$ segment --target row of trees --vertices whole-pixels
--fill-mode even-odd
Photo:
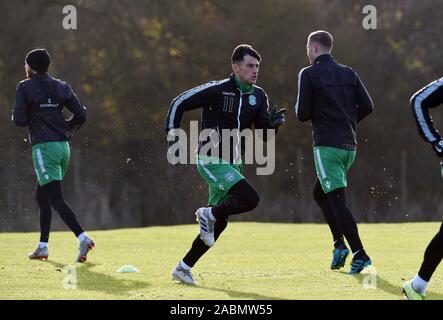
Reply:
[[[259,83],[269,94],[272,103],[292,109],[297,96],[297,74],[307,63],[305,47],[307,34],[316,29],[328,29],[335,37],[334,56],[340,61],[353,67],[365,82],[375,102],[376,110],[359,128],[359,153],[349,178],[349,193],[353,208],[360,221],[408,221],[440,219],[442,208],[438,160],[418,136],[409,105],[410,96],[422,86],[440,76],[442,71],[441,52],[443,40],[438,32],[443,26],[439,13],[443,8],[441,1],[374,1],[378,14],[378,29],[369,31],[362,28],[364,1],[288,0],[223,1],[197,0],[154,1],[108,0],[69,1],[78,9],[78,29],[66,31],[62,26],[64,1],[2,0],[0,14],[0,89],[0,116],[3,121],[0,130],[0,230],[35,230],[38,226],[38,211],[33,199],[35,180],[25,131],[15,128],[10,121],[16,83],[23,78],[23,62],[25,54],[34,47],[46,47],[52,55],[51,73],[69,82],[78,93],[89,112],[88,122],[73,140],[73,157],[65,185],[68,198],[87,228],[106,228],[191,223],[195,208],[206,204],[207,188],[193,166],[172,167],[167,164],[164,123],[170,101],[182,91],[209,80],[225,78],[230,72],[230,55],[234,46],[240,43],[251,43],[263,56]],[[262,195],[262,202],[255,212],[236,219],[267,221],[323,222],[319,209],[313,203],[311,193],[315,177],[312,155],[310,126],[299,123],[292,111],[277,138],[277,168],[274,176],[254,177],[255,168],[247,168],[247,174]],[[199,117],[199,110],[185,115],[184,124]],[[440,111],[436,110],[432,114],[437,125],[443,120]]]

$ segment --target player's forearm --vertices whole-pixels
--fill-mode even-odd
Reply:
[[[310,121],[312,118],[310,110],[310,108],[308,108],[303,105],[300,106],[299,102],[296,107],[296,114],[298,119],[302,122]]]

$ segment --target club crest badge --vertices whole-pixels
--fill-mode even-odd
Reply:
[[[255,96],[254,95],[250,95],[249,98],[249,103],[251,106],[255,106],[257,104],[257,100]]]
[[[233,182],[235,178],[235,174],[231,172],[228,172],[225,177],[226,181],[229,182]]]

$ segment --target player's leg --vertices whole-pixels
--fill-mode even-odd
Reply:
[[[45,167],[45,172],[46,178],[41,185],[46,197],[51,205],[59,214],[62,219],[75,235],[78,238],[84,231],[80,225],[75,214],[72,209],[66,201],[63,194],[62,185],[62,181],[66,173],[70,155],[69,145],[68,142],[52,142],[44,144],[44,148],[41,149],[41,153],[42,161]]]
[[[330,205],[339,222],[344,235],[351,248],[354,255],[350,272],[352,274],[361,272],[363,269],[372,264],[372,261],[365,251],[359,235],[357,224],[350,209],[349,208],[346,195],[345,188],[338,188],[327,194]]]
[[[328,199],[326,195],[321,187],[320,181],[317,179],[314,187],[313,194],[315,201],[321,209],[322,213],[330,228],[332,234],[335,247],[339,247],[344,244],[343,233],[334,213],[330,207]]]
[[[49,237],[50,233],[52,216],[52,212],[50,203],[45,194],[42,187],[37,183],[36,192],[36,200],[38,204],[40,211],[40,229],[41,233],[40,238],[40,242],[46,244],[49,242]]]
[[[355,160],[356,151],[327,147],[314,147],[315,162],[317,173],[321,186],[327,197],[330,207],[333,212],[348,243],[351,247],[354,257],[351,268],[351,273],[358,273],[371,264],[372,262],[364,250],[358,231],[357,225],[348,204],[345,189],[347,186],[347,173]]]
[[[347,258],[349,254],[349,250],[346,246],[344,239],[343,233],[334,213],[331,208],[327,197],[322,188],[319,180],[317,178],[313,193],[315,202],[319,205],[326,220],[330,228],[333,238],[334,243],[334,247],[332,256],[331,269],[334,270],[344,267]]]
[[[74,212],[70,206],[66,201],[63,194],[61,181],[52,181],[52,182],[42,187],[51,205],[59,214],[64,223],[69,227],[76,237],[79,237],[84,231],[82,227],[78,221],[76,216]]]
[[[407,282],[403,287],[403,292],[408,299],[413,300],[423,300],[426,294],[426,290],[429,282],[433,274],[441,262],[443,258],[443,223],[438,233],[434,237],[427,247],[425,251],[424,258],[420,269],[418,273],[412,280]]]
[[[198,210],[204,210],[205,226],[209,223],[213,223],[214,235],[214,244],[227,226],[229,216],[235,214],[239,214],[253,209],[258,204],[259,198],[257,193],[253,187],[244,178],[241,173],[241,168],[228,165],[217,167],[206,165],[198,167],[200,173],[204,179],[209,185],[209,208],[202,208]],[[174,270],[172,274],[173,278],[183,283],[190,284],[195,284],[191,271],[191,269],[208,250],[211,246],[207,245],[202,239],[201,232],[195,239],[190,250]],[[217,217],[214,218],[213,209],[217,209],[214,212]]]
[[[223,199],[217,202],[218,204],[213,207],[203,208],[198,209],[196,213],[200,226],[200,237],[206,245],[210,247],[215,244],[215,223],[218,221],[223,221],[227,220],[229,216],[240,214],[253,210],[258,205],[259,199],[259,195],[252,185],[245,179],[242,177],[234,186],[225,186],[224,190],[229,190],[227,195],[223,194]]]
[[[443,258],[443,223],[442,225],[438,233],[437,233],[429,244],[426,250],[424,255],[424,259],[422,265],[418,274],[421,278],[427,282],[429,282],[433,274],[442,260]]]
[[[193,242],[191,248],[185,256],[179,263],[172,273],[172,276],[174,279],[183,283],[195,285],[195,281],[191,272],[191,270],[199,260],[199,259],[211,248],[204,243],[198,234]],[[226,229],[228,222],[227,220],[218,220],[215,224],[214,230],[216,242],[222,232]]]
[[[352,213],[348,206],[345,188],[339,188],[330,192],[326,195],[331,208],[339,223],[342,231],[354,254],[364,249],[358,232],[358,228]]]
[[[39,207],[40,213],[40,241],[38,245],[36,250],[32,253],[27,256],[31,259],[48,259],[48,244],[51,225],[52,213],[50,204],[43,191],[43,190],[39,184],[37,184],[35,197]]]
[[[257,205],[259,199],[256,191],[245,179],[242,173],[242,165],[235,165],[216,158],[205,158],[198,160],[198,171],[210,187],[210,193],[209,208],[199,208],[196,213],[197,220],[200,226],[200,236],[207,246],[213,246],[215,242],[214,232],[214,228],[217,217],[214,216],[213,207],[220,220],[226,220],[229,215],[242,213],[252,209]]]
[[[44,180],[40,182],[45,195],[51,205],[59,214],[62,219],[75,235],[80,243],[79,248],[79,255],[77,259],[78,262],[82,262],[86,261],[87,254],[95,244],[93,240],[86,234],[78,221],[76,216],[69,204],[65,200],[62,189],[62,181],[66,173],[68,167],[70,155],[70,149],[68,141],[62,142],[52,142],[44,144],[40,147],[40,161],[44,169]]]
[[[199,235],[195,239],[190,250],[186,255],[183,260],[184,263],[191,268],[195,266],[198,261],[210,248],[210,247],[204,244]],[[215,237],[217,241],[222,232],[225,230],[228,224],[228,220],[218,220],[215,224]]]
[[[66,201],[63,195],[61,181],[53,181],[43,187],[46,195],[50,202],[52,207],[58,212],[61,218],[64,222],[71,230],[75,235],[80,243],[79,248],[79,255],[76,262],[82,262],[86,261],[87,254],[95,245],[94,241],[85,233],[82,227],[78,221],[76,216],[74,212],[70,206]]]
[[[255,189],[246,179],[242,179],[230,189],[228,193],[229,197],[224,201],[211,209],[213,217],[217,220],[226,220],[229,216],[241,214],[246,212],[251,211],[256,208],[260,200],[259,194]]]
[[[255,208],[258,202],[258,195],[253,187],[244,179],[231,188],[228,193],[228,197],[217,206],[210,208],[216,220],[214,229],[215,241],[217,240],[226,227],[228,222],[228,217],[231,215],[243,213],[251,210]],[[191,249],[183,260],[188,267],[193,267],[200,258],[210,247],[205,244],[199,234],[194,241]],[[242,197],[248,200],[241,199]]]
[[[47,164],[45,161],[46,150],[47,148],[46,144],[35,144],[32,149],[32,158],[34,167],[38,182],[37,184],[35,198],[38,204],[40,212],[40,232],[41,230],[40,241],[36,250],[27,256],[31,259],[47,259],[48,255],[48,245],[51,221],[52,217],[51,207],[48,199],[46,196],[42,187],[50,178],[47,169]]]

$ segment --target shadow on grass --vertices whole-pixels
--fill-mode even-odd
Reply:
[[[395,285],[388,281],[384,279],[377,273],[376,280],[376,289],[381,290],[385,292],[396,296],[400,299],[404,299],[402,291],[402,285]],[[351,276],[363,286],[363,282],[371,275],[365,274],[350,275],[344,272],[341,272],[349,276]],[[427,300],[443,300],[443,294],[429,291],[427,293]]]
[[[195,288],[222,293],[226,293],[227,294],[233,299],[237,299],[258,300],[290,300],[277,297],[272,297],[259,294],[256,293],[239,291],[227,289],[216,288],[201,286],[195,286]]]
[[[143,289],[151,285],[148,282],[128,279],[118,279],[111,275],[92,271],[91,269],[97,265],[90,263],[87,262],[79,266],[74,264],[77,274],[77,289],[82,290],[95,291],[108,294],[115,295],[128,296],[129,292],[136,290]],[[53,265],[60,273],[66,265],[53,261],[49,260],[46,262]]]

